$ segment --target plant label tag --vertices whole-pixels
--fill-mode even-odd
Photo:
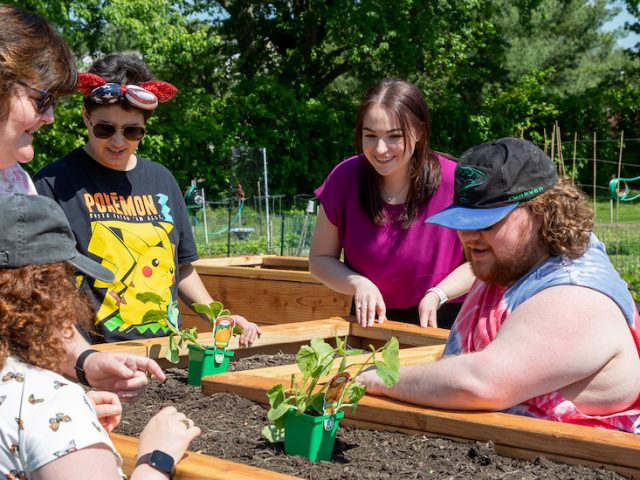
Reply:
[[[323,409],[323,413],[327,415],[335,413],[339,408],[342,403],[343,398],[345,394],[347,384],[349,383],[350,375],[348,372],[342,372],[333,377],[330,382],[324,397]],[[324,425],[325,429],[328,430],[333,426],[333,418],[325,420]]]
[[[229,344],[233,331],[235,324],[234,318],[227,316],[222,316],[217,319],[214,326],[214,345],[217,349],[226,350]]]

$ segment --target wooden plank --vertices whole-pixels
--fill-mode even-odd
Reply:
[[[630,479],[640,479],[640,470],[612,464],[605,464],[597,462],[593,462],[588,460],[548,453],[544,453],[543,455],[539,452],[523,449],[514,448],[502,445],[493,445],[497,454],[508,457],[530,460],[543,456],[547,459],[555,462],[573,465],[582,465],[597,468],[605,468],[616,472]]]
[[[146,341],[126,341],[124,342],[94,344],[91,348],[101,351],[107,351],[117,353],[124,353],[143,356],[149,356],[148,345]]]
[[[354,414],[347,410],[347,417],[377,425],[382,429],[390,427],[482,441],[489,441],[512,448],[529,450],[542,455],[554,455],[632,469],[640,469],[640,437],[629,433],[561,423],[496,412],[465,412],[432,409],[408,404],[385,398],[365,396]],[[277,377],[273,369],[269,372],[272,378],[262,376],[259,370],[242,373],[228,373],[206,378],[203,382],[203,393],[232,392],[262,404],[267,404],[267,390],[287,377],[288,368],[279,367],[285,375]]]
[[[176,466],[175,480],[254,480],[258,479],[265,480],[289,480],[299,478],[242,464],[194,452],[187,451],[181,460]],[[138,439],[119,434],[111,433],[110,435],[115,447],[123,458],[123,470],[125,474],[130,475],[135,467],[137,456]]]
[[[373,327],[361,327],[355,320],[355,316],[343,317],[352,321],[350,335],[366,339],[372,339],[385,341],[393,336],[397,337],[401,344],[418,346],[439,345],[445,344],[449,334],[449,330],[445,329],[427,327],[426,328],[415,325],[389,320],[385,321],[382,325],[376,323]]]
[[[351,323],[340,317],[333,317],[314,321],[264,326],[262,335],[249,347],[239,347],[239,336],[234,336],[231,340],[229,349],[253,352],[259,351],[262,347],[300,342],[307,342],[313,337],[326,338],[342,337],[349,334]],[[104,351],[113,351],[133,353],[156,359],[164,357],[167,351],[168,337],[158,337],[134,342],[120,342],[96,345],[95,348]],[[198,340],[204,344],[212,344],[213,340],[212,331],[199,334]],[[180,350],[180,355],[185,357],[188,353],[188,348],[185,344]]]
[[[268,256],[248,255],[246,256],[229,257],[209,258],[202,258],[192,263],[197,270],[199,267],[216,266],[261,266],[264,258]]]
[[[441,357],[445,345],[432,345],[434,346],[414,347],[400,350],[399,356],[402,364],[407,365],[433,361]],[[282,381],[288,381],[292,373],[301,378],[302,376],[296,364],[271,367],[267,367],[241,372],[235,372],[235,373],[279,379]],[[347,357],[347,365],[364,362],[369,357],[369,353]],[[341,359],[335,359],[331,372],[324,378],[327,380],[337,373],[340,365]],[[204,390],[204,384],[209,377],[203,377],[203,392]]]
[[[279,256],[265,256],[262,261],[262,268],[273,269],[294,270],[309,271],[309,261],[308,257]]]
[[[233,270],[233,275],[229,275],[218,270],[216,274],[203,274],[201,277],[205,286],[213,298],[222,302],[232,313],[242,315],[249,320],[262,324],[277,324],[319,319],[348,314],[350,309],[351,297],[337,293],[317,282],[311,280],[310,274],[303,272],[289,272],[276,270],[268,271],[248,271],[251,275],[240,269],[232,267],[224,267],[228,270]],[[190,311],[183,306],[180,311],[185,315],[189,315]],[[300,280],[291,277],[295,274],[301,276]]]

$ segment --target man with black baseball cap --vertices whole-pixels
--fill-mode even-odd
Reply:
[[[399,384],[389,390],[367,371],[359,377],[369,393],[376,393],[427,406],[455,409],[489,409],[560,421],[640,433],[640,316],[626,285],[610,263],[603,245],[592,233],[593,215],[588,208],[584,194],[567,179],[559,179],[554,164],[538,147],[523,139],[504,138],[471,148],[462,155],[455,172],[454,204],[426,221],[457,230],[477,279],[467,296],[448,339],[443,359],[429,364],[402,367]]]
[[[68,262],[81,273],[108,282],[113,281],[114,276],[111,271],[93,260],[79,253],[76,249],[76,242],[65,215],[60,206],[52,200],[44,196],[20,194],[0,195],[0,269],[17,268],[29,265],[42,265],[63,262]],[[162,370],[154,360],[139,356],[92,350],[87,341],[76,331],[74,337],[67,342],[68,364],[62,366],[64,374],[76,378],[85,385],[116,392],[124,401],[133,401],[142,394],[148,382],[147,372],[163,381],[165,376]],[[0,321],[12,321],[1,317]]]

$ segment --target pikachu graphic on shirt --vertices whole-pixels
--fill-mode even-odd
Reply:
[[[87,250],[103,259],[102,264],[114,272],[117,279],[112,283],[107,283],[96,280],[94,286],[98,288],[106,288],[107,292],[96,316],[96,324],[110,318],[107,324],[112,331],[116,329],[122,331],[134,328],[142,332],[149,328],[166,330],[166,323],[158,322],[145,323],[145,315],[148,311],[171,305],[172,299],[171,289],[176,281],[176,267],[174,257],[175,245],[171,243],[168,233],[174,228],[172,224],[164,222],[139,224],[117,221],[104,221],[92,223],[92,236]],[[160,305],[145,303],[138,299],[137,294],[152,292],[160,298]]]

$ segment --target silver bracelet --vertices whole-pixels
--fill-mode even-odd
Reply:
[[[433,288],[430,288],[426,291],[425,296],[430,293],[433,293],[438,297],[439,301],[438,308],[439,308],[443,305],[449,300],[448,297],[444,291],[440,288],[436,287],[431,287]]]

